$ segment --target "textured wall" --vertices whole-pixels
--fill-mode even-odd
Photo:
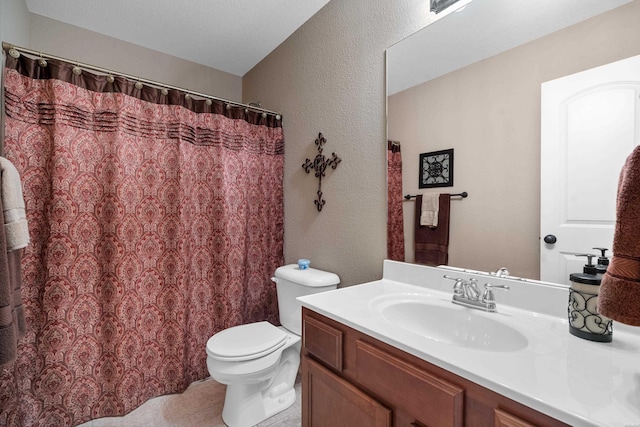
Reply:
[[[389,138],[402,141],[404,194],[420,192],[418,186],[418,159],[421,152],[455,148],[455,172],[453,192],[469,191],[470,197],[462,201],[452,201],[450,265],[489,271],[505,266],[516,276],[539,278],[540,160],[540,86],[543,82],[635,55],[640,54],[640,1],[635,1],[612,11],[431,81],[389,97]],[[412,261],[414,202],[404,202],[407,261]],[[620,171],[606,171],[616,176]]]
[[[243,100],[260,100],[262,104],[283,114],[286,145],[284,186],[285,192],[285,262],[294,262],[299,258],[310,258],[313,266],[334,272],[340,276],[343,286],[381,278],[382,261],[386,256],[386,152],[385,49],[427,24],[429,18],[427,1],[407,0],[333,0],[243,78]],[[318,213],[313,203],[319,181],[310,174],[306,175],[301,166],[306,159],[316,156],[314,141],[320,131],[327,139],[325,155],[335,151],[343,160],[337,169],[328,171],[321,185],[327,205]]]
[[[119,40],[35,14],[29,14],[29,44],[25,47],[89,64],[164,83],[230,100],[241,101],[242,91],[242,79],[237,76],[130,43]]]
[[[29,38],[28,28],[29,14],[26,5],[25,0],[0,0],[0,37],[1,41],[10,42],[20,45],[28,42]]]
[[[287,142],[285,159],[285,256],[288,263],[302,257],[310,257],[316,266],[337,272],[347,286],[379,277],[382,259],[386,256],[385,134],[383,50],[428,23],[427,2],[409,1],[397,2],[353,0],[332,0],[328,5],[243,78],[243,99],[260,99],[265,105],[283,112]],[[486,127],[481,131],[470,121],[443,121],[449,129],[457,128],[478,153],[497,144],[500,156],[496,161],[505,166],[505,174],[493,173],[490,185],[478,186],[487,166],[474,161],[473,153],[456,152],[456,185],[465,172],[470,186],[455,189],[470,192],[472,197],[461,203],[476,220],[470,226],[460,223],[451,225],[465,236],[451,244],[452,263],[489,270],[506,264],[516,274],[531,277],[539,276],[539,115],[540,101],[539,88],[526,94],[526,100],[516,105],[524,115],[535,118],[506,128]],[[523,91],[518,73],[534,84],[636,54],[638,38],[637,20],[640,1],[636,1],[613,12],[522,50],[509,53],[530,58],[525,65],[510,64],[511,72],[505,79],[491,77],[503,64],[482,63],[482,74],[500,88],[501,104],[489,111],[490,119],[496,120],[513,106],[513,90]],[[313,141],[319,130],[328,138],[327,150],[337,152],[344,160],[336,171],[330,171],[322,186],[328,203],[320,214],[312,204],[318,182],[305,174],[300,167],[305,158],[315,155]],[[483,217],[503,222],[498,235],[483,234]],[[487,99],[496,94],[475,86],[472,97]],[[490,206],[492,200],[514,198],[507,209]],[[485,247],[489,238],[500,243],[499,249]],[[433,129],[428,129],[429,138],[440,139]],[[438,148],[447,148],[455,143],[443,142]],[[407,158],[407,165],[412,166],[413,159]]]

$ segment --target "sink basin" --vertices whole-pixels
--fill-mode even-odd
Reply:
[[[452,304],[450,302],[417,294],[402,294],[404,295],[386,296],[371,303],[371,308],[378,313],[388,322],[406,331],[418,336],[445,344],[471,349],[498,352],[505,352],[516,351],[527,347],[529,341],[522,333],[505,323],[504,316],[497,313],[487,313]]]

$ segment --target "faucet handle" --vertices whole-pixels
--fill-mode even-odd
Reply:
[[[450,276],[445,274],[443,277],[446,279],[453,280],[455,281],[453,288],[454,295],[463,295],[464,291],[463,290],[464,283],[465,283],[463,279]]]
[[[489,283],[485,283],[484,286],[485,289],[483,293],[482,300],[484,302],[494,302],[495,298],[493,293],[493,289],[501,289],[505,291],[507,291],[511,288],[507,285],[494,285]]]
[[[484,285],[485,289],[494,289],[492,288],[498,289],[502,289],[506,291],[507,291],[511,288],[507,285],[494,285],[490,283],[485,283]]]

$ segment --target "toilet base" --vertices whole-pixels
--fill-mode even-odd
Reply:
[[[223,421],[230,427],[252,427],[268,418],[289,408],[296,401],[296,394],[294,386],[300,363],[301,338],[292,334],[291,345],[283,350],[275,371],[269,379],[254,382],[245,377],[236,379],[242,381],[226,381],[227,389],[222,414]],[[215,378],[210,368],[210,373]]]
[[[279,396],[272,397],[264,396],[260,389],[260,384],[238,384],[227,386],[226,395],[222,415],[223,422],[231,427],[251,427],[283,411],[292,406],[296,399],[296,394],[295,389],[291,389]]]

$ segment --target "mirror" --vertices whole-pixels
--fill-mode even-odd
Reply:
[[[415,34],[389,48],[387,52],[388,139],[401,143],[403,194],[413,195],[431,191],[454,193],[469,192],[466,199],[451,199],[449,266],[492,272],[504,266],[515,276],[539,279],[540,253],[540,85],[544,82],[638,54],[636,22],[640,14],[640,0],[539,0],[473,0],[463,8],[437,20]],[[419,158],[421,153],[455,149],[455,186],[423,190],[418,186]],[[405,246],[405,261],[413,262],[413,234],[415,201],[403,201]]]

